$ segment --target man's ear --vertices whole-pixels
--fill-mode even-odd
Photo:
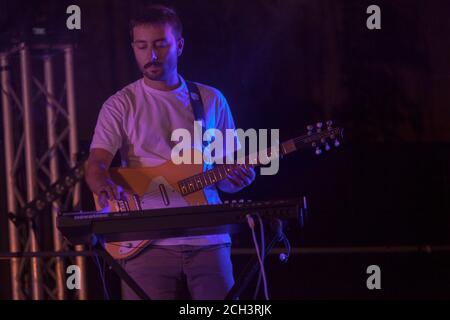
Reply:
[[[184,38],[180,38],[177,42],[177,55],[180,56],[181,56],[182,53],[184,48]]]

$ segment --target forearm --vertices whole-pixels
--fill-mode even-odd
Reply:
[[[108,180],[110,180],[110,176],[108,171],[108,167],[104,162],[98,161],[89,160],[87,164],[85,179],[91,191],[98,194],[104,185],[106,185]]]

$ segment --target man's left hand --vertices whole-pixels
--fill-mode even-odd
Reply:
[[[217,183],[218,188],[223,191],[229,193],[234,193],[239,191],[251,184],[255,180],[256,174],[254,168],[251,167],[247,168],[242,165],[239,165],[232,170],[232,171],[228,173],[227,178]]]

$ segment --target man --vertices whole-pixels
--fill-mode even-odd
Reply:
[[[161,6],[153,6],[131,21],[130,26],[132,46],[137,63],[143,74],[143,78],[125,87],[107,100],[100,111],[91,146],[86,173],[86,180],[91,190],[99,196],[100,203],[106,204],[108,199],[120,199],[119,188],[109,177],[108,170],[116,152],[120,149],[123,166],[134,167],[146,167],[157,166],[171,160],[171,150],[175,144],[170,139],[172,130],[184,128],[193,133],[194,117],[186,82],[177,72],[178,59],[182,54],[184,42],[181,23],[174,10]],[[137,255],[123,263],[126,270],[152,299],[175,299],[180,298],[181,287],[186,286],[193,299],[223,299],[234,283],[232,266],[230,258],[230,238],[228,234],[164,239],[154,241]],[[225,133],[225,129],[235,129],[234,122],[228,105],[224,97],[217,89],[201,84],[197,84],[204,106],[204,118],[207,127],[215,128]],[[227,178],[204,190],[209,204],[220,203],[216,187],[227,193],[234,193],[251,184],[256,176],[254,170],[242,167],[228,174]],[[123,284],[123,298],[132,299],[138,298],[127,286]]]

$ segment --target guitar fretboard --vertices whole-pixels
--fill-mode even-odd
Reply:
[[[183,180],[180,180],[178,183],[179,188],[183,196],[199,191],[208,186],[213,185],[218,182],[226,178],[229,173],[238,167],[242,167],[249,168],[256,165],[246,164],[221,164],[205,172],[195,175]]]
[[[199,191],[208,186],[213,185],[218,182],[226,178],[229,173],[236,169],[240,167],[248,168],[253,167],[260,165],[258,158],[258,156],[253,154],[245,157],[244,161],[238,162],[238,164],[217,164],[214,168],[207,171],[190,177],[179,181],[178,184],[180,190],[183,196]],[[270,157],[271,155],[271,151],[270,147],[267,151],[267,156]]]

